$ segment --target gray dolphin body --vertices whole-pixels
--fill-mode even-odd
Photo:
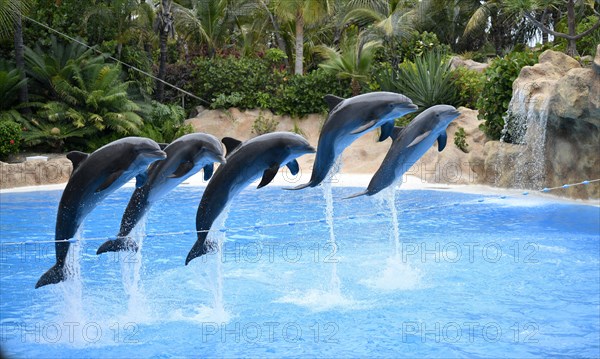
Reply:
[[[45,285],[59,283],[65,279],[64,267],[70,244],[68,240],[72,238],[87,215],[106,197],[134,177],[144,172],[150,163],[166,158],[166,153],[162,151],[157,143],[149,139],[136,137],[128,137],[109,143],[89,155],[81,152],[71,152],[67,156],[73,163],[73,172],[60,199],[55,230],[55,238],[56,264],[45,273],[38,281],[35,287],[38,288]],[[138,176],[138,185],[142,185],[144,179]]]
[[[262,176],[258,189],[270,183],[282,165],[287,165],[293,174],[299,171],[298,164],[295,159],[304,154],[316,152],[302,136],[288,132],[276,132],[258,136],[243,143],[230,138],[224,138],[223,142],[228,150],[226,165],[220,166],[206,188],[198,208],[196,220],[197,240],[187,256],[185,263],[186,265],[193,259],[207,253],[213,249],[210,244],[206,242],[209,230],[216,219],[226,207],[230,200],[251,183]]]
[[[119,251],[128,249],[137,250],[137,244],[127,236],[150,209],[152,205],[181,183],[204,168],[204,179],[209,180],[212,175],[214,162],[224,163],[225,159],[221,143],[217,138],[211,135],[202,133],[194,133],[182,136],[167,146],[164,150],[167,154],[167,159],[153,163],[147,170],[147,180],[144,185],[134,191],[122,218],[119,233],[116,240],[110,240],[102,244],[97,250],[97,254],[112,251]]]
[[[436,105],[425,110],[414,119],[404,128],[396,127],[393,135],[394,139],[392,144],[381,165],[374,175],[365,191],[348,197],[351,198],[363,195],[371,196],[396,183],[408,169],[416,163],[437,140],[438,144],[438,150],[441,152],[445,147],[447,139],[446,130],[451,121],[458,117],[460,114],[453,106],[445,105]]]
[[[416,111],[418,107],[406,96],[391,92],[372,92],[345,99],[330,95],[324,96],[330,107],[330,113],[322,128],[318,142],[316,158],[309,182],[291,189],[300,189],[317,186],[325,179],[331,168],[344,149],[361,136],[376,129],[381,127],[380,141],[387,139],[393,131],[395,119]]]

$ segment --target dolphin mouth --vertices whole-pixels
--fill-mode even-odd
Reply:
[[[155,158],[158,160],[162,160],[167,158],[167,153],[161,150],[157,150],[146,154],[145,156],[149,157],[150,158]]]
[[[402,109],[409,110],[412,112],[416,111],[418,110],[418,106],[414,104],[410,103],[411,104],[404,104],[400,106]]]
[[[314,147],[310,146],[309,145],[306,149],[306,153],[308,154],[309,153],[316,153],[316,149]]]

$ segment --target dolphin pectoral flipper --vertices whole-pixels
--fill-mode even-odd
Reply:
[[[447,135],[445,131],[438,137],[437,141],[438,143],[438,151],[440,152],[445,148],[447,141]]]
[[[145,172],[142,172],[136,176],[136,188],[140,188],[140,187],[144,186],[147,181],[148,177],[148,171],[143,171]]]
[[[50,284],[56,284],[65,280],[64,267],[63,267],[56,264],[47,271],[47,272],[42,275],[38,281],[35,286],[36,289],[43,286]]]
[[[334,109],[338,104],[345,100],[345,99],[334,95],[328,94],[324,96],[325,103],[326,102],[327,103],[330,111]]]
[[[108,188],[118,179],[119,179],[124,172],[123,170],[119,170],[111,173],[103,183],[97,188],[95,192],[97,193],[102,191]]]
[[[292,175],[297,175],[299,171],[299,166],[298,162],[294,159],[286,164]]]
[[[225,145],[226,149],[226,156],[228,156],[243,142],[236,139],[229,137],[225,137],[220,141]]]
[[[77,151],[71,151],[65,156],[72,162],[73,168],[71,173],[75,172],[75,171],[83,161],[85,161],[89,156],[89,154],[83,152]]]
[[[169,175],[168,178],[179,178],[185,175],[191,170],[194,168],[194,163],[191,161],[183,161],[177,168],[173,173],[173,174]]]
[[[368,130],[372,128],[377,125],[377,120],[372,120],[368,122],[352,131],[351,134],[358,134]]]
[[[203,177],[204,181],[208,181],[212,177],[214,169],[214,164],[212,163],[209,164],[203,167],[204,172],[204,176]]]
[[[257,188],[259,189],[267,185],[273,180],[277,173],[279,169],[279,164],[273,164],[272,166],[267,169],[263,172],[263,176],[261,181]]]
[[[415,138],[414,139],[407,147],[411,147],[416,145],[428,137],[431,132],[432,131],[427,131],[423,133]]]
[[[393,134],[394,130],[394,121],[384,123],[380,128],[380,132],[381,130],[380,136],[377,142],[381,142],[385,140]]]

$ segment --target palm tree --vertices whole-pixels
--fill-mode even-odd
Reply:
[[[22,14],[29,10],[33,1],[29,0],[0,0],[0,39],[4,39],[9,38],[12,33],[14,35],[15,53],[15,59],[16,67],[21,78],[21,80],[26,81],[26,77],[24,55],[23,37]],[[29,99],[27,86],[19,86],[19,101],[23,104],[28,103]],[[25,112],[28,113],[29,109],[25,106]]]
[[[20,123],[23,123],[25,120],[17,109],[24,104],[20,99],[20,89],[25,86],[26,88],[27,80],[23,78],[17,69],[9,65],[9,63],[3,60],[0,60],[0,97],[3,101],[0,101],[0,122],[5,121],[12,121]]]
[[[175,34],[174,18],[171,10],[172,2],[171,0],[161,0],[161,3],[159,7],[157,16],[154,23],[154,30],[159,34],[160,48],[160,56],[158,76],[159,80],[157,86],[157,96],[159,101],[162,102],[164,98],[164,82],[166,70],[167,50],[167,43],[169,35],[174,38]]]
[[[537,27],[544,33],[550,34],[556,37],[562,38],[567,40],[567,55],[574,56],[578,55],[577,50],[576,41],[590,34],[600,27],[600,6],[598,1],[592,2],[588,2],[580,0],[553,1],[539,2],[516,0],[508,0],[504,2],[504,6],[512,11],[520,13]],[[566,11],[567,17],[567,33],[560,32],[549,28],[546,24],[536,18],[535,11],[542,11],[547,12],[549,7],[556,7]],[[577,23],[577,18],[576,7],[579,6],[588,6],[598,19],[594,25],[588,29],[578,34],[576,29]]]
[[[111,0],[109,3],[101,2],[88,13],[84,14],[86,22],[93,17],[101,24],[105,31],[101,33],[104,37],[112,31],[114,31],[113,39],[117,41],[117,57],[120,58],[123,46],[130,42],[136,40],[141,45],[147,37],[146,33],[151,32],[151,27],[154,10],[151,5],[142,0]],[[102,38],[97,40],[100,42],[105,38]]]
[[[316,50],[327,60],[319,66],[326,70],[334,73],[341,79],[347,78],[351,79],[352,96],[360,95],[361,86],[367,83],[372,63],[375,57],[375,52],[381,45],[381,41],[365,41],[365,37],[353,33],[348,35],[342,40],[340,50],[328,46],[320,45]]]
[[[333,0],[274,0],[275,13],[282,19],[295,22],[295,74],[303,74],[304,50],[304,34],[305,26],[316,22],[324,18],[328,15],[333,13]]]

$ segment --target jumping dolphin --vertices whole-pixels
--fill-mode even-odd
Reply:
[[[392,185],[398,181],[406,171],[416,163],[437,140],[438,144],[438,151],[442,151],[446,145],[447,138],[446,129],[451,122],[461,114],[452,106],[446,105],[436,105],[425,110],[414,119],[404,128],[396,127],[392,136],[394,140],[380,167],[374,175],[365,191],[346,198],[357,197],[363,195],[371,196]]]
[[[131,179],[137,176],[137,187],[143,185],[145,178],[139,175],[144,172],[150,163],[166,158],[166,153],[162,151],[157,143],[149,139],[137,137],[128,137],[107,144],[89,155],[82,152],[72,151],[66,156],[73,162],[73,171],[62,195],[59,205],[55,230],[55,238],[56,264],[45,273],[38,281],[35,288],[50,284],[55,284],[65,280],[64,266],[70,245],[68,240],[72,238],[87,215],[106,197]]]
[[[316,152],[302,136],[288,132],[276,132],[261,135],[243,143],[231,138],[224,138],[222,141],[227,148],[226,164],[220,166],[206,188],[199,205],[196,218],[197,240],[187,256],[185,263],[186,265],[193,259],[207,253],[213,249],[206,241],[208,233],[213,223],[227,205],[230,200],[249,184],[262,176],[261,181],[257,188],[262,188],[271,182],[282,165],[286,165],[294,175],[299,171],[298,163],[295,159],[301,155]]]
[[[325,178],[336,160],[349,145],[361,136],[376,129],[381,127],[380,142],[388,138],[393,131],[395,119],[416,111],[418,107],[406,96],[390,92],[373,92],[346,99],[327,94],[324,99],[329,105],[330,113],[322,128],[318,142],[316,158],[310,181],[307,183],[290,189],[296,190],[319,185]]]
[[[189,177],[204,169],[204,180],[208,181],[212,175],[214,162],[225,163],[222,146],[219,140],[212,135],[200,133],[193,133],[181,137],[169,145],[164,150],[167,154],[167,159],[155,162],[149,167],[146,174],[148,178],[145,184],[135,190],[126,209],[121,221],[120,230],[116,240],[110,240],[102,244],[97,250],[97,254],[112,251],[117,251],[129,249],[137,251],[137,245],[134,241],[127,237],[131,231],[149,210],[153,204]]]

